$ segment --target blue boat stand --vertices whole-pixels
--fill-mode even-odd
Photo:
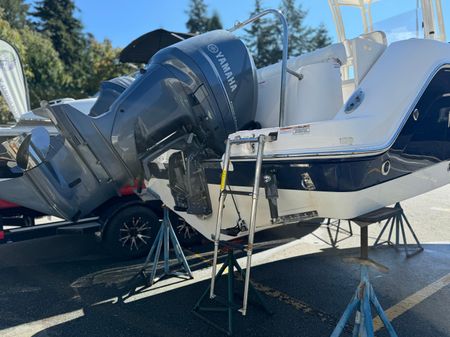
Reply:
[[[331,335],[331,337],[339,337],[355,311],[356,311],[354,327],[352,337],[374,337],[374,331],[371,307],[372,305],[382,321],[390,337],[397,337],[395,330],[384,312],[376,296],[375,292],[369,279],[368,270],[369,266],[377,269],[386,272],[387,268],[373,261],[368,258],[368,224],[362,225],[358,223],[361,227],[361,253],[360,258],[352,259],[352,261],[360,264],[360,282],[352,298],[345,311]]]
[[[187,277],[189,280],[193,278],[190,268],[170,221],[168,208],[163,204],[164,217],[160,229],[142,268],[139,274],[144,277],[147,287],[151,286],[158,281],[168,276]],[[176,272],[170,271],[170,266],[169,262],[170,258],[170,243],[171,241],[177,260],[184,270],[184,272]],[[163,249],[163,254],[164,270],[162,274],[157,277],[158,261],[159,263],[162,247]],[[146,270],[153,261],[150,274],[146,275]]]

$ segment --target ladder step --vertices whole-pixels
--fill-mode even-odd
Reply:
[[[241,191],[237,190],[237,191],[224,190],[223,193],[228,194],[237,195],[248,196],[252,196],[253,193],[250,191]]]
[[[251,143],[257,143],[259,142],[259,138],[257,137],[250,137],[248,138],[238,138],[230,140],[229,139],[230,144],[234,144]]]

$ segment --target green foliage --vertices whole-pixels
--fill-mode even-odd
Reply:
[[[53,48],[51,41],[45,36],[34,31],[29,27],[19,30],[14,28],[5,20],[0,17],[0,38],[7,41],[14,46],[17,50],[24,66],[24,70],[28,85],[32,107],[37,107],[41,99],[53,99],[59,95],[61,86],[67,82],[66,76],[65,78],[63,65],[58,54]],[[9,111],[2,109],[4,115],[10,116]]]
[[[21,37],[21,35],[18,31],[11,27],[8,21],[7,21],[2,18],[3,10],[0,14],[0,38],[10,43],[16,48],[20,55],[25,54],[26,49]],[[0,105],[0,123],[3,124],[13,120],[13,117],[8,108],[4,99],[1,96]],[[31,74],[30,70],[26,67],[25,72],[26,76]]]
[[[324,25],[322,24],[316,29],[305,25],[304,21],[308,11],[303,10],[302,5],[296,6],[296,0],[281,0],[280,9],[285,16],[288,24],[289,40],[289,56],[298,56],[302,54],[326,46],[332,42]],[[245,38],[252,53],[257,67],[261,67],[278,62],[282,56],[282,28],[278,19],[271,16],[266,16],[254,22],[250,28],[246,30],[246,36]],[[255,7],[251,15],[261,12],[263,10],[261,0],[255,0]]]
[[[31,14],[37,18],[36,27],[37,31],[42,32],[49,36],[52,42],[54,47],[58,52],[62,61],[67,66],[72,66],[73,64],[81,61],[83,52],[86,45],[85,39],[83,34],[81,21],[74,17],[75,7],[73,0],[41,0],[36,3],[35,12]]]
[[[3,97],[4,96],[0,96],[0,124],[6,124],[13,121],[12,115],[9,111],[9,109],[6,102]]]
[[[303,10],[301,5],[296,7],[296,0],[282,0],[281,10],[285,16],[288,24],[289,38],[289,55],[300,55],[313,49],[311,44],[312,36],[314,30],[310,27],[304,26],[304,20],[307,15],[307,11]]]
[[[0,6],[3,10],[3,18],[14,28],[24,28],[27,24],[27,13],[29,9],[29,5],[24,2],[24,0],[0,0]]]
[[[315,30],[313,38],[311,42],[312,42],[312,50],[319,49],[317,48],[322,48],[332,43],[331,37],[329,36],[328,31],[323,23],[322,22],[316,30]]]
[[[86,87],[86,91],[88,95],[93,95],[99,90],[99,82],[132,72],[134,70],[129,65],[123,64],[119,64],[115,61],[119,58],[120,48],[113,48],[110,40],[106,39],[102,42],[96,41],[94,37],[90,35],[88,42],[88,60],[87,60],[90,67],[89,75]]]
[[[17,50],[19,54],[22,58],[25,51],[25,46],[23,43],[20,32],[19,30],[13,28],[8,21],[3,18],[4,14],[3,9],[0,14],[0,38],[8,42],[14,46]]]
[[[39,106],[40,100],[51,100],[61,96],[61,88],[68,83],[69,79],[64,70],[64,66],[57,53],[54,49],[51,41],[45,36],[28,28],[21,31],[22,40],[26,47],[26,53],[24,59],[26,67],[29,70],[27,78],[28,86],[30,94],[31,106],[34,107]]]
[[[275,26],[271,20],[267,17],[263,17],[255,22],[249,27],[251,28],[245,29],[246,35],[244,38],[254,58],[255,64],[258,68],[273,63],[273,59],[278,59],[278,53],[279,49],[277,43],[277,39]],[[251,15],[252,16],[263,11],[262,7],[261,0],[255,0],[255,7]]]
[[[220,18],[219,14],[215,11],[211,17],[208,21],[208,31],[219,29],[222,29],[223,27]]]
[[[188,14],[189,18],[186,24],[186,26],[189,30],[190,33],[205,33],[208,29],[208,19],[206,15],[207,7],[203,0],[191,0],[189,9]]]
[[[52,1],[44,0],[39,2],[40,21],[33,25],[26,25],[21,28],[14,28],[6,18],[4,12],[0,8],[0,38],[10,43],[17,49],[24,66],[24,70],[28,85],[32,107],[38,107],[40,101],[66,97],[80,98],[95,94],[98,90],[101,81],[132,72],[131,66],[115,63],[121,49],[113,48],[109,39],[99,43],[92,35],[85,36],[81,31],[82,24],[76,19],[67,19],[67,23],[58,19],[58,14],[62,17],[72,16],[74,12],[73,2],[68,0]],[[12,120],[12,117],[4,100],[0,95],[0,125]],[[68,8],[61,8],[65,4]],[[49,5],[45,9],[41,6]]]
[[[87,95],[85,88],[88,80],[87,75],[90,71],[90,67],[88,63],[86,50],[87,44],[86,36],[82,32],[83,27],[81,21],[74,16],[76,8],[73,0],[39,0],[35,6],[35,11],[31,14],[37,19],[35,26],[37,31],[49,37],[52,42],[54,48],[58,53],[60,58],[64,65],[66,73],[71,77],[62,83],[60,94],[65,97],[81,98]]]
[[[217,12],[214,12],[212,16],[210,17],[207,16],[207,7],[203,0],[191,0],[187,13],[189,17],[187,23],[186,21],[186,26],[190,32],[195,34],[204,33],[208,31],[222,28],[222,24],[219,16]]]

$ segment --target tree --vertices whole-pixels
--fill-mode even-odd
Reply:
[[[189,30],[189,32],[194,34],[208,32],[208,24],[209,20],[206,14],[207,12],[207,7],[203,0],[191,0],[189,9],[187,13],[189,17],[188,22],[187,20],[186,26]]]
[[[39,0],[35,7],[35,12],[31,14],[37,18],[36,27],[37,31],[47,34],[50,38],[54,47],[58,52],[62,60],[67,66],[80,61],[82,52],[85,46],[85,42],[83,34],[81,21],[74,17],[75,7],[73,0]]]
[[[133,70],[129,65],[123,64],[119,64],[115,61],[119,58],[120,48],[113,48],[110,40],[106,39],[102,42],[97,42],[91,34],[88,39],[88,63],[90,66],[90,70],[88,78],[87,85],[85,89],[88,95],[94,95],[99,89],[100,83],[103,81],[132,72]]]
[[[0,0],[0,6],[3,10],[3,18],[14,28],[21,28],[25,27],[27,23],[27,19],[26,19],[29,8],[29,5],[24,2],[24,0]]]
[[[13,121],[12,115],[9,110],[9,108],[3,96],[0,96],[0,124],[3,125]]]
[[[12,27],[10,23],[6,20],[5,15],[6,15],[2,8],[0,11],[0,38],[6,41],[14,46],[17,50],[21,57],[25,52],[25,46],[23,43],[21,36],[20,31]]]
[[[54,47],[58,53],[60,58],[64,64],[66,72],[71,77],[65,83],[61,91],[62,96],[76,98],[85,97],[86,93],[85,89],[87,80],[87,75],[90,69],[87,59],[87,55],[86,48],[87,44],[85,36],[82,31],[83,27],[81,21],[74,16],[76,9],[73,0],[39,0],[35,7],[35,12],[31,14],[37,18],[36,26],[36,30],[48,36],[52,42]]]
[[[311,42],[312,44],[312,49],[314,50],[320,48],[326,47],[332,43],[332,40],[328,33],[328,31],[323,23],[322,22],[316,30],[315,29],[314,35]]]
[[[190,33],[197,34],[204,33],[208,31],[218,29],[222,29],[222,25],[219,14],[215,11],[211,17],[207,17],[207,7],[203,0],[191,0],[187,13],[189,18],[186,23],[186,27],[188,28]]]
[[[298,56],[302,54],[326,46],[332,42],[324,25],[322,24],[316,29],[305,25],[304,20],[308,12],[303,10],[301,6],[296,6],[296,0],[282,0],[280,9],[284,14],[288,23],[289,43],[289,56]],[[254,58],[257,68],[276,63],[282,58],[282,28],[279,20],[271,17],[263,17],[252,24],[251,28],[247,29],[245,39]],[[255,0],[255,7],[251,15],[254,15],[262,11],[261,0]]]
[[[82,24],[78,19],[64,21],[58,20],[74,12],[74,6],[69,6],[69,12],[58,18],[57,14],[66,9],[59,6],[64,3],[74,4],[70,0],[41,0],[39,4],[42,18],[35,25],[26,25],[22,28],[14,28],[4,17],[4,11],[0,7],[0,38],[6,40],[16,48],[22,61],[30,95],[32,108],[38,106],[41,100],[49,100],[65,97],[86,97],[97,92],[100,82],[132,71],[130,66],[115,63],[120,50],[112,47],[110,40],[99,42],[91,35],[85,36],[81,31]],[[0,124],[13,120],[12,116],[4,99],[0,95]],[[72,41],[77,45],[81,45],[86,47],[73,50]],[[67,53],[66,58],[61,57]],[[60,50],[55,50],[57,45]]]
[[[223,28],[219,15],[215,10],[213,14],[208,20],[208,26],[207,30],[209,31]]]
[[[22,57],[26,50],[19,31],[11,27],[10,23],[3,18],[4,11],[0,8],[0,38],[6,41],[12,45],[16,48],[20,56]],[[4,124],[8,122],[13,121],[13,116],[9,110],[5,100],[1,95],[0,98],[0,124]],[[29,68],[24,68],[25,76],[29,76],[31,74]]]
[[[51,40],[45,36],[36,32],[28,27],[21,32],[22,40],[26,47],[26,52],[24,59],[25,67],[30,70],[27,79],[30,95],[31,107],[34,108],[38,106],[40,101],[45,100],[50,100],[64,96],[62,90],[67,84],[70,78],[66,73],[62,62],[59,58],[58,54],[53,47]]]
[[[304,25],[304,20],[307,15],[307,11],[302,9],[302,6],[300,5],[296,8],[296,0],[282,0],[281,6],[281,10],[284,14],[286,18],[288,24],[289,38],[289,55],[297,56],[302,54],[314,50],[311,42],[314,31],[312,28]]]
[[[63,65],[49,38],[34,31],[29,26],[22,29],[15,29],[5,20],[0,17],[0,38],[6,40],[16,48],[22,61],[30,95],[31,107],[37,107],[42,99],[48,100],[60,97],[61,89],[67,81]],[[13,119],[9,111],[5,102],[0,103],[0,122],[3,123]]]
[[[245,39],[252,54],[256,65],[259,68],[274,63],[278,60],[278,56],[276,55],[276,51],[279,50],[277,44],[276,35],[277,31],[274,22],[266,17],[264,17],[254,21],[250,28],[245,29],[246,34]],[[261,0],[255,0],[255,7],[251,15],[252,16],[262,11]]]

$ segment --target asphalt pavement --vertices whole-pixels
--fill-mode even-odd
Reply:
[[[57,236],[0,246],[0,336],[165,336],[225,336],[221,332],[202,321],[192,313],[192,309],[209,284],[212,245],[208,243],[184,249],[194,275],[194,279],[169,278],[129,296],[129,290],[142,283],[131,281],[141,267],[143,260],[119,261],[107,255],[93,236]],[[253,283],[273,314],[266,313],[260,306],[250,304],[247,316],[235,314],[235,336],[329,336],[355,291],[359,281],[359,266],[346,262],[346,257],[358,256],[359,229],[353,224],[353,237],[342,231],[336,248],[332,246],[326,225],[310,224],[297,224],[258,233],[256,237],[257,245],[252,272]],[[450,243],[450,228],[447,224],[450,215],[449,186],[402,203],[404,210],[426,250],[408,260],[403,253],[386,246],[370,250],[370,258],[390,268],[387,274],[371,269],[370,277],[379,301],[388,314],[399,336],[441,337],[450,335]],[[225,327],[227,320],[225,313],[208,313],[208,318]],[[370,226],[370,244],[380,231],[381,225]],[[387,336],[386,330],[375,320],[376,336]],[[343,336],[351,336],[352,325],[348,324]],[[219,294],[226,289],[222,280],[219,284]],[[331,227],[331,235],[335,234],[335,228]]]

